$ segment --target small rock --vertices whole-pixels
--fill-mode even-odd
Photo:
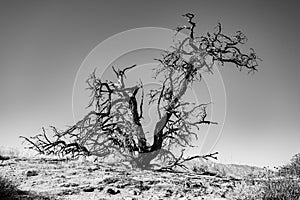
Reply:
[[[70,183],[63,183],[58,186],[60,187],[70,187]]]
[[[104,188],[105,187],[99,186],[96,188],[100,191],[102,191]]]
[[[204,185],[200,182],[201,183],[196,183],[191,186],[194,188],[202,188],[203,186]]]
[[[72,187],[76,187],[80,185],[77,183],[71,183],[70,186]]]
[[[93,192],[95,188],[93,187],[87,187],[82,189],[84,190],[82,191],[87,192]]]
[[[26,172],[26,175],[27,177],[36,176],[38,175],[38,172],[34,170],[30,170]]]
[[[108,177],[104,179],[100,182],[99,183],[99,184],[103,183],[106,184],[106,185],[115,183],[119,181],[119,179],[114,177]]]
[[[111,188],[108,188],[106,192],[110,194],[115,195],[121,192],[119,191],[121,190],[115,190]]]
[[[90,166],[92,167],[88,168],[88,171],[91,172],[98,170],[99,170],[99,167],[97,166]]]
[[[70,170],[65,173],[67,176],[72,176],[77,174],[77,171],[73,170]]]
[[[133,192],[134,195],[138,195],[138,193],[135,189]]]
[[[76,187],[80,185],[77,183],[63,183],[58,186],[63,187]]]
[[[71,175],[76,175],[78,173],[74,171],[74,172],[71,173]]]
[[[165,197],[169,197],[172,196],[173,192],[172,190],[168,189],[167,188],[165,195]]]
[[[136,190],[132,190],[128,192],[132,195],[140,195],[141,192]]]

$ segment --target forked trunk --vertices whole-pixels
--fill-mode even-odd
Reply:
[[[144,153],[139,153],[138,157],[134,159],[131,161],[131,165],[136,168],[145,169],[151,169],[152,167],[151,161],[152,161],[158,156],[159,152],[160,151],[152,151],[154,152]]]

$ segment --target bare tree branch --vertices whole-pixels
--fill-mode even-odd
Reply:
[[[213,67],[219,64],[233,64],[240,70],[246,69],[249,74],[257,70],[259,58],[252,48],[249,53],[243,53],[239,46],[247,42],[247,38],[241,31],[237,31],[232,37],[223,33],[222,24],[218,23],[213,32],[200,36],[196,35],[194,16],[191,12],[183,15],[187,20],[188,25],[177,27],[177,32],[188,31],[188,36],[163,53],[162,57],[154,59],[159,62],[154,72],[154,77],[162,83],[161,87],[152,90],[145,96],[142,82],[128,86],[126,73],[138,65],[133,65],[120,69],[112,66],[112,71],[116,76],[117,82],[100,80],[96,75],[96,70],[87,78],[87,88],[91,93],[87,108],[94,108],[74,125],[62,131],[53,126],[50,127],[53,134],[50,138],[43,127],[41,134],[28,138],[20,135],[29,145],[28,149],[32,149],[42,154],[51,154],[63,156],[68,155],[75,157],[82,155],[89,155],[106,156],[110,154],[118,155],[128,160],[134,165],[141,168],[148,168],[152,166],[151,162],[158,158],[166,164],[162,169],[172,170],[177,167],[186,168],[185,162],[198,158],[209,158],[216,159],[217,152],[212,154],[187,157],[183,156],[185,148],[193,147],[193,141],[198,139],[201,125],[216,125],[217,123],[208,119],[207,107],[211,103],[202,103],[197,105],[193,102],[183,101],[184,97],[194,81],[201,81],[203,72],[213,74]],[[156,105],[158,118],[152,131],[153,141],[150,145],[145,135],[143,124],[144,102],[147,98],[148,105]],[[175,146],[182,148],[181,154],[177,158],[171,151]]]

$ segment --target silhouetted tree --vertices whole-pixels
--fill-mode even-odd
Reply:
[[[216,153],[185,158],[183,154],[186,147],[191,147],[192,141],[197,138],[199,127],[204,124],[208,125],[217,123],[207,119],[207,109],[208,103],[198,105],[194,103],[184,101],[183,97],[191,84],[195,81],[200,81],[203,73],[212,73],[214,66],[232,62],[239,70],[246,69],[250,72],[257,70],[257,56],[252,48],[249,54],[243,54],[238,45],[244,44],[247,40],[246,36],[238,30],[234,36],[228,36],[224,34],[220,23],[216,26],[215,31],[203,36],[194,35],[196,24],[193,20],[194,14],[188,13],[182,16],[188,20],[188,25],[177,27],[176,32],[187,31],[188,36],[179,42],[169,51],[165,51],[161,58],[155,59],[159,62],[154,74],[156,79],[161,80],[161,87],[149,91],[148,98],[148,104],[156,105],[158,120],[153,131],[153,141],[150,145],[145,135],[142,123],[144,104],[144,91],[142,82],[133,86],[127,86],[126,81],[126,73],[137,65],[133,65],[122,70],[112,67],[117,79],[117,83],[110,81],[104,81],[97,77],[94,71],[87,80],[88,88],[91,92],[91,100],[88,106],[94,108],[80,121],[65,131],[59,131],[53,126],[54,140],[50,140],[45,133],[30,138],[22,137],[32,145],[28,148],[36,149],[39,153],[54,154],[60,153],[65,154],[71,153],[76,156],[82,154],[104,157],[113,154],[117,154],[128,160],[135,166],[141,168],[150,168],[152,160],[157,159],[163,162],[162,169],[171,169],[178,166],[185,167],[184,162],[197,158],[215,158]],[[178,158],[173,151],[174,146],[179,146],[183,149]],[[72,140],[72,142],[66,142],[66,137]]]

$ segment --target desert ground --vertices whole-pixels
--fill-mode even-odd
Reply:
[[[203,160],[201,161],[195,161],[188,164],[188,170],[180,170],[171,172],[150,170],[133,169],[127,163],[97,161],[88,158],[68,161],[64,159],[35,157],[25,158],[13,158],[0,162],[0,175],[9,179],[18,185],[17,191],[13,198],[9,198],[1,197],[0,199],[64,199],[93,200],[116,199],[131,200],[146,199],[150,200],[167,199],[184,199],[223,200],[227,199],[232,200],[252,199],[259,199],[261,188],[257,180],[246,178],[251,175],[260,173],[261,168],[238,165],[225,165]]]

